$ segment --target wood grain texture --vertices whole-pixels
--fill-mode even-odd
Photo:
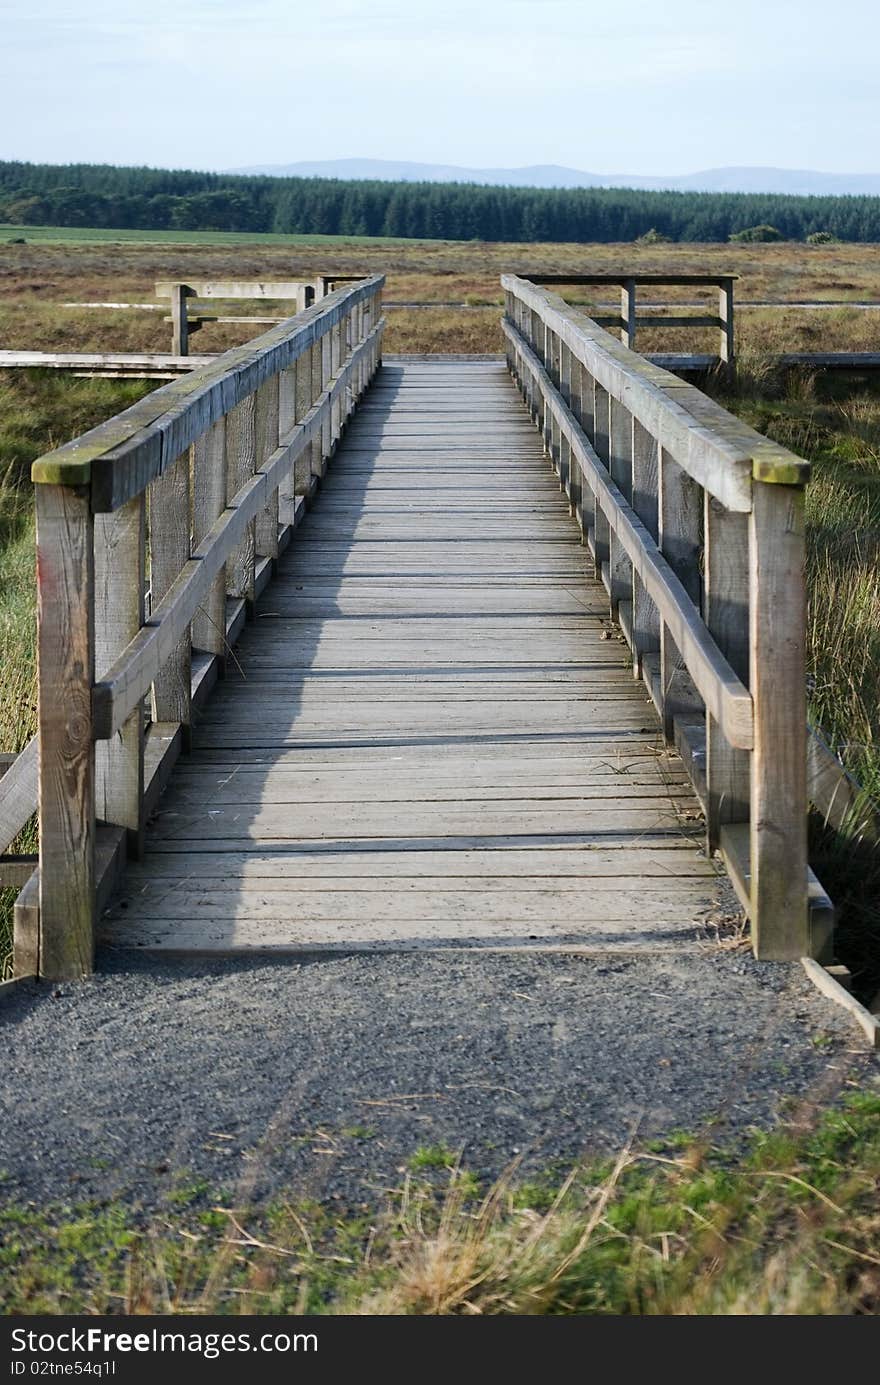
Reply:
[[[198,549],[226,508],[226,428],[225,419],[220,419],[193,446],[191,456],[193,523],[193,548]],[[225,564],[213,579],[192,619],[192,648],[212,654],[225,661],[227,652],[225,634],[225,615],[227,591]]]
[[[788,959],[812,955],[807,904],[807,831],[805,638],[806,632],[804,496],[801,488],[770,485],[755,486],[755,504],[750,520],[750,679],[755,702],[754,749],[751,759],[751,914],[754,951],[761,958]]]
[[[94,612],[94,536],[88,496],[84,490],[44,485],[36,487],[38,578],[39,739],[40,914],[39,973],[53,980],[89,974],[94,961],[95,885],[95,767],[91,701],[95,670]]]
[[[297,533],[238,648],[237,661],[204,708],[191,757],[176,770],[151,830],[145,866],[129,871],[124,895],[101,926],[114,945],[210,953],[495,945],[630,948],[687,947],[715,894],[715,867],[699,855],[697,809],[677,757],[660,748],[657,721],[620,648],[601,639],[603,605],[576,527],[530,425],[497,448],[480,415],[489,393],[512,429],[526,416],[501,365],[385,365],[346,431],[317,499]]]
[[[191,528],[190,459],[188,451],[180,456],[166,472],[152,483],[149,498],[150,520],[150,579],[152,608],[156,607],[171,589],[190,559]],[[190,696],[191,686],[191,631],[189,621],[154,679],[152,691],[152,717],[155,722],[169,721],[189,725],[191,718]]]
[[[146,573],[145,551],[146,531],[146,498],[141,494],[112,514],[96,516],[94,524],[95,554],[95,675],[100,678],[138,634],[144,622]],[[143,850],[144,708],[140,702],[122,727],[110,738],[96,744],[96,812],[99,819],[127,829],[129,852],[138,859]]]

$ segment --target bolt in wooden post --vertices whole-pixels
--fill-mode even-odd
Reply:
[[[190,508],[190,455],[188,450],[178,457],[166,471],[151,483],[149,491],[150,537],[150,579],[152,610],[156,608],[179,575],[190,556],[191,529]],[[184,735],[188,738],[191,719],[191,631],[187,630],[155,680],[152,692],[152,714],[154,722],[179,723],[185,728]]]
[[[277,450],[279,438],[279,378],[277,374],[271,376],[258,387],[255,398],[255,426],[256,470],[262,468],[268,459]],[[266,506],[257,515],[255,533],[255,548],[260,557],[270,558],[275,566],[278,557],[279,491],[273,487]]]
[[[751,688],[754,704],[754,742],[751,758],[751,803],[750,824],[752,941],[756,957],[768,959],[792,959],[812,953],[807,904],[807,834],[805,653],[806,631],[804,501],[803,488],[756,482],[753,487],[753,508],[749,517]]]
[[[197,548],[223,513],[226,505],[226,458],[225,417],[221,417],[192,445],[191,458],[193,508],[193,545]],[[227,654],[226,633],[226,573],[224,565],[212,585],[192,623],[192,641],[195,648],[218,657],[220,672],[224,674]]]
[[[636,329],[636,284],[634,279],[626,279],[621,286],[621,315],[622,321],[620,335],[621,342],[631,349],[635,349]]]
[[[146,505],[142,493],[113,513],[96,515],[94,521],[95,561],[95,657],[97,678],[102,677],[144,625]],[[109,739],[96,742],[96,814],[99,819],[126,829],[128,854],[137,860],[143,856],[144,733],[143,705],[139,703],[122,728]]]
[[[95,894],[95,763],[92,714],[95,656],[94,627],[94,534],[88,489],[38,483],[35,488],[37,540],[39,727],[40,936],[39,941],[39,974],[50,979],[68,979],[92,972],[94,960]]]
[[[231,505],[237,492],[254,474],[256,462],[255,395],[249,395],[226,414],[226,471],[227,505]],[[245,538],[227,561],[226,567],[228,595],[235,599],[244,599],[252,615],[255,596],[255,521],[251,521],[247,527]]]
[[[171,287],[172,355],[186,356],[188,352],[188,322],[187,305],[188,289],[186,285],[181,283],[174,283]]]
[[[716,644],[738,676],[747,686],[749,679],[749,540],[747,515],[726,510],[721,502],[704,492],[704,545],[703,618]],[[708,797],[707,827],[708,847],[711,852],[718,847],[721,824],[749,821],[749,753],[730,746],[714,718],[706,712],[706,766]]]

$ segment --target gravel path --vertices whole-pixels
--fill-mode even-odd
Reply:
[[[0,1025],[6,1058],[0,1083],[4,1106],[0,1160],[7,1199],[74,1202],[114,1194],[148,1208],[160,1205],[181,1181],[203,1180],[211,1193],[262,1200],[278,1192],[356,1203],[380,1197],[418,1147],[441,1144],[463,1152],[466,1165],[485,1176],[498,1175],[518,1153],[536,1169],[620,1146],[636,1127],[643,1138],[716,1121],[719,1142],[777,1117],[783,1097],[827,1096],[851,1074],[872,1064],[843,1015],[810,987],[798,965],[756,964],[745,954],[708,949],[694,955],[608,959],[560,954],[361,955],[309,963],[158,961],[117,954],[89,981],[57,987],[22,985],[0,999]]]

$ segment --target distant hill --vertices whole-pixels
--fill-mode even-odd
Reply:
[[[314,177],[353,180],[455,182],[545,188],[615,187],[640,189],[788,194],[793,195],[880,195],[880,174],[837,174],[814,171],[755,167],[731,167],[706,170],[679,176],[649,176],[622,174],[599,174],[551,164],[511,168],[486,169],[413,162],[355,158],[323,161],[304,161],[280,165],[262,165],[226,170],[230,173],[284,177]]]

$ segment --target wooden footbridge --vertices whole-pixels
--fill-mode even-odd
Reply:
[[[39,797],[40,862],[6,857],[0,877],[20,881],[15,940],[17,972],[63,978],[91,970],[96,939],[112,946],[201,953],[443,946],[678,948],[691,944],[725,867],[751,920],[754,949],[763,958],[826,954],[831,906],[808,870],[803,491],[809,468],[541,287],[505,275],[507,359],[381,358],[381,276],[342,287],[251,343],[168,384],[114,419],[34,464],[38,527],[40,738],[0,781],[0,847],[7,847]]]

